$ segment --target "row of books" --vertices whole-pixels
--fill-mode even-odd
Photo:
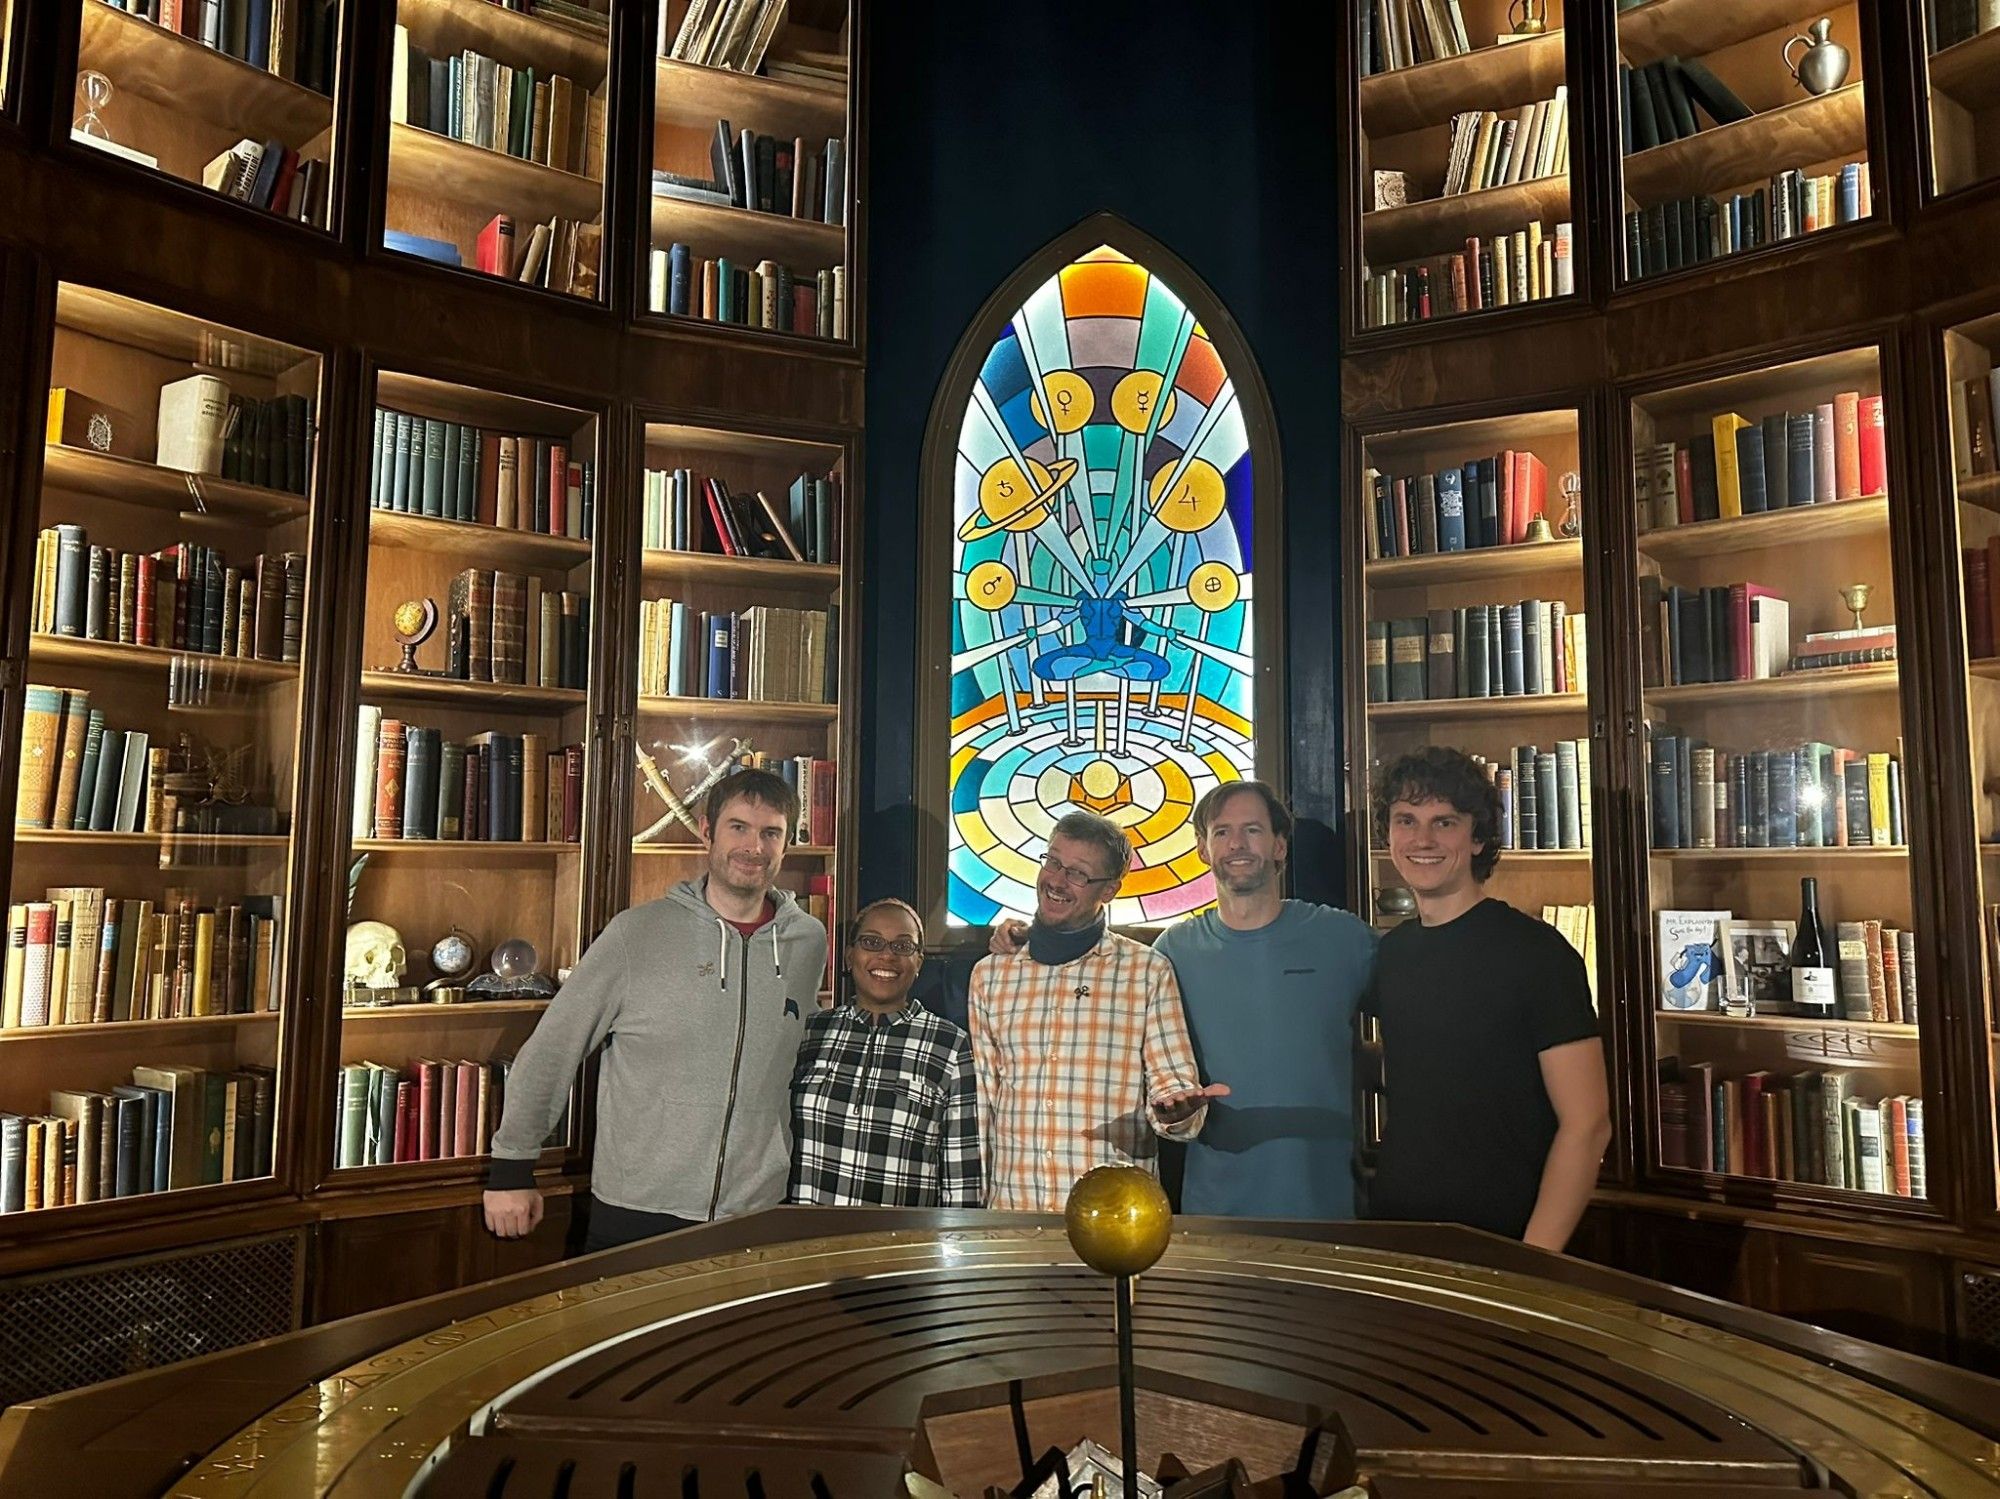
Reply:
[[[532,67],[514,68],[469,49],[447,57],[433,57],[412,42],[407,26],[395,28],[390,94],[392,122],[412,125],[471,145],[595,179],[602,175],[603,103],[589,88],[561,74],[538,74]]]
[[[1870,215],[1873,195],[1867,162],[1847,162],[1835,173],[1810,177],[1793,168],[1774,175],[1765,186],[1719,199],[1705,194],[1679,198],[1628,211],[1624,219],[1627,274],[1636,277],[1656,275],[1858,221]]]
[[[845,223],[845,142],[837,136],[809,145],[805,137],[782,138],[745,129],[737,132],[727,119],[718,119],[711,143],[711,177],[700,178],[655,168],[652,179],[654,196],[775,214],[801,220],[837,225]]]
[[[1749,118],[1753,112],[1700,60],[1667,56],[1637,68],[1621,62],[1619,76],[1623,151],[1628,154],[1695,135],[1702,127],[1696,111],[1701,110],[1714,124],[1727,124]]]
[[[1558,740],[1549,751],[1533,744],[1511,747],[1503,763],[1474,754],[1473,758],[1499,793],[1502,811],[1499,844],[1503,850],[1578,850],[1591,848],[1590,742],[1584,738]]]
[[[807,274],[766,258],[750,268],[725,257],[699,259],[688,244],[676,241],[668,248],[649,251],[648,310],[704,320],[830,339],[846,339],[849,335],[845,266],[837,266]]]
[[[721,479],[682,468],[645,471],[642,524],[642,548],[827,563],[835,561],[835,481],[830,477],[801,476],[792,482],[782,505],[760,489],[748,495],[731,494]]]
[[[1567,88],[1559,84],[1551,98],[1522,105],[1513,120],[1493,111],[1471,111],[1455,114],[1450,121],[1450,148],[1442,195],[1448,196],[1557,175],[1567,170]]]
[[[376,407],[371,452],[370,500],[373,508],[587,540],[594,536],[595,459],[572,454],[570,442],[559,438],[491,431],[472,424]]]
[[[105,0],[108,4],[249,64],[331,97],[335,82],[338,6],[335,0]]]
[[[49,887],[43,900],[12,904],[8,911],[6,968],[0,1026],[15,1028],[169,1019],[263,1011],[276,1007],[272,978],[277,957],[280,896],[256,896],[210,908],[185,893],[157,906],[152,899],[111,899],[103,887]]]
[[[71,638],[153,646],[246,659],[292,662],[299,660],[306,567],[303,552],[262,553],[245,565],[227,563],[217,549],[185,541],[152,553],[129,553],[91,544],[84,527],[65,523],[39,532],[30,612],[37,632]]]
[[[1652,687],[1759,680],[1807,672],[1895,662],[1898,654],[1895,625],[1806,632],[1795,644],[1790,631],[1789,602],[1761,585],[1749,582],[1687,589],[1649,573],[1640,579],[1641,664],[1643,686]]]
[[[1548,228],[1537,221],[1493,239],[1467,238],[1465,250],[1373,271],[1366,278],[1363,301],[1364,326],[1372,328],[1423,321],[1575,293],[1572,227],[1567,221]]]
[[[160,833],[164,835],[271,834],[281,830],[267,787],[253,788],[241,772],[241,751],[219,751],[182,735],[173,745],[155,744],[148,732],[108,728],[103,711],[92,707],[89,691],[29,684],[24,694],[21,772],[17,782],[16,828],[33,830]]]
[[[1533,452],[1508,450],[1491,457],[1475,459],[1431,473],[1390,477],[1371,467],[1363,473],[1363,492],[1372,496],[1374,524],[1370,531],[1368,556],[1372,559],[1461,551],[1522,543],[1534,517],[1545,513],[1548,483],[1548,465]]]
[[[447,658],[446,675],[455,680],[576,689],[587,686],[590,600],[578,591],[546,589],[539,577],[473,568],[455,575],[449,588],[445,613]]]
[[[358,709],[352,836],[357,839],[575,843],[581,841],[583,750],[581,745],[551,747],[546,734],[487,731],[460,741],[445,739],[439,730],[384,716],[382,708],[365,704]]]
[[[1459,0],[1365,0],[1360,7],[1361,31],[1359,53],[1363,77],[1439,58],[1457,56],[1472,50]]]
[[[784,19],[788,0],[690,0],[677,28],[668,26],[670,0],[660,0],[658,33],[663,57],[745,73],[756,73],[762,65]]]
[[[1784,1015],[1801,1013],[1792,996],[1790,959],[1796,924],[1788,920],[1743,919],[1723,910],[1663,910],[1657,913],[1662,1010],[1677,1012],[1725,1012],[1743,1015]],[[1835,988],[1842,1021],[1917,1024],[1919,1012],[1915,934],[1873,918],[1828,923],[1835,932]],[[1713,954],[1711,961],[1689,962],[1688,955]]]
[[[552,216],[546,223],[536,222],[527,236],[525,247],[517,254],[514,247],[517,231],[514,216],[502,213],[491,219],[476,239],[474,270],[493,276],[585,298],[596,297],[602,233],[600,224]],[[383,231],[384,248],[444,265],[463,268],[465,260],[458,244],[389,227]]]
[[[132,1083],[108,1090],[58,1089],[50,1094],[50,1113],[40,1116],[0,1115],[0,1213],[29,1211],[270,1175],[275,1111],[275,1074],[268,1068],[249,1067],[227,1072],[169,1065],[134,1066]]]
[[[1954,442],[1955,472],[1961,476],[1988,475],[2000,470],[2000,450],[1996,450],[1996,433],[2000,431],[2000,381],[1988,371],[1956,383],[1954,394],[1956,403],[1951,424]]]
[[[641,601],[638,686],[641,696],[704,697],[762,702],[829,703],[836,701],[837,647],[830,612],[759,605],[739,612],[697,610],[680,601],[661,598]]]
[[[221,377],[203,372],[161,385],[158,396],[154,463],[159,467],[209,475],[301,495],[307,492],[315,432],[310,398],[301,394],[284,394],[265,399],[234,392]],[[65,429],[73,390],[56,386],[49,398],[48,442],[76,441]]]
[[[366,1060],[341,1066],[339,1106],[336,1118],[335,1167],[348,1168],[484,1155],[503,1116],[505,1093],[513,1060],[417,1059],[397,1068]],[[567,1108],[546,1143],[561,1144],[570,1132]]]
[[[1587,690],[1588,666],[1586,615],[1571,612],[1566,602],[1532,599],[1513,604],[1476,605],[1430,610],[1427,616],[1368,620],[1366,644],[1367,699],[1371,703],[1404,702],[1577,693]]]
[[[1721,750],[1696,737],[1662,728],[1649,734],[1651,844],[1654,849],[1902,847],[1905,843],[1905,790],[1899,755],[1852,750],[1817,741],[1749,750]]]
[[[1881,494],[1886,491],[1885,415],[1882,396],[1847,390],[1803,412],[1771,412],[1754,421],[1732,411],[1711,416],[1708,429],[1687,440],[1641,445],[1634,454],[1634,487],[1641,529],[1655,529]]]
[[[1912,1096],[1893,1096],[1870,1102],[1850,1096],[1851,1078],[1839,1071],[1775,1074],[1762,1069],[1742,1076],[1719,1076],[1715,1064],[1668,1057],[1660,1061],[1661,1159],[1662,1166],[1827,1186],[1847,1190],[1922,1199],[1927,1193],[1923,1100]]]
[[[1594,1011],[1597,1007],[1596,919],[1594,903],[1544,905],[1540,912],[1541,920],[1557,929],[1578,953],[1584,962]]]
[[[1991,658],[2000,646],[2000,589],[1995,588],[1996,569],[2000,569],[2000,534],[1989,538],[1985,546],[1965,548],[1962,552],[1963,585],[1968,655],[1976,661]]]
[[[326,204],[330,172],[326,161],[305,157],[276,137],[263,141],[247,136],[206,163],[200,181],[221,196],[296,221],[326,228]]]

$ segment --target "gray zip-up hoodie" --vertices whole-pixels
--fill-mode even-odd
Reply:
[[[577,1068],[601,1044],[592,1188],[594,1197],[618,1207],[697,1220],[733,1216],[782,1202],[790,1161],[789,1087],[806,1016],[814,1011],[827,953],[827,931],[784,890],[773,890],[775,918],[747,939],[706,904],[702,881],[684,881],[660,898],[615,916],[574,968],[509,1071],[502,1123],[493,1138],[490,1188],[532,1187],[534,1161],[562,1111]]]

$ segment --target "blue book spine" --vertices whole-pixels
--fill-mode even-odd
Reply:
[[[1860,164],[1851,162],[1844,165],[1840,170],[1837,188],[1837,223],[1851,223],[1862,217],[1862,208],[1860,200]]]
[[[64,523],[55,528],[58,534],[55,633],[81,638],[85,632],[89,575],[88,550],[83,527]]]
[[[1525,681],[1523,610],[1519,603],[1503,606],[1501,615],[1502,669],[1503,695],[1512,696],[1522,695],[1526,692]]]
[[[704,634],[707,644],[705,695],[711,698],[726,698],[730,696],[730,662],[733,631],[731,617],[726,613],[713,613],[704,611],[702,615]]]
[[[691,251],[686,243],[674,243],[670,250],[669,297],[668,312],[677,315],[688,315],[691,285]]]
[[[1814,451],[1814,417],[1812,412],[1791,413],[1787,418],[1788,504],[1794,508],[1814,503],[1815,456]]]
[[[1447,469],[1437,474],[1438,551],[1445,553],[1465,551],[1467,546],[1464,506],[1463,475],[1459,469]]]

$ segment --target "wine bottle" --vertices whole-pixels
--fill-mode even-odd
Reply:
[[[1801,913],[1790,955],[1791,998],[1803,1014],[1827,1021],[1838,1017],[1838,1005],[1834,968],[1831,964],[1832,946],[1827,939],[1818,909],[1817,882],[1813,876],[1801,879]]]

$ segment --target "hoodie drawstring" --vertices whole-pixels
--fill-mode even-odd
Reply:
[[[728,978],[727,964],[729,944],[728,940],[729,928],[722,918],[716,917],[719,940],[719,988],[726,990]]]

